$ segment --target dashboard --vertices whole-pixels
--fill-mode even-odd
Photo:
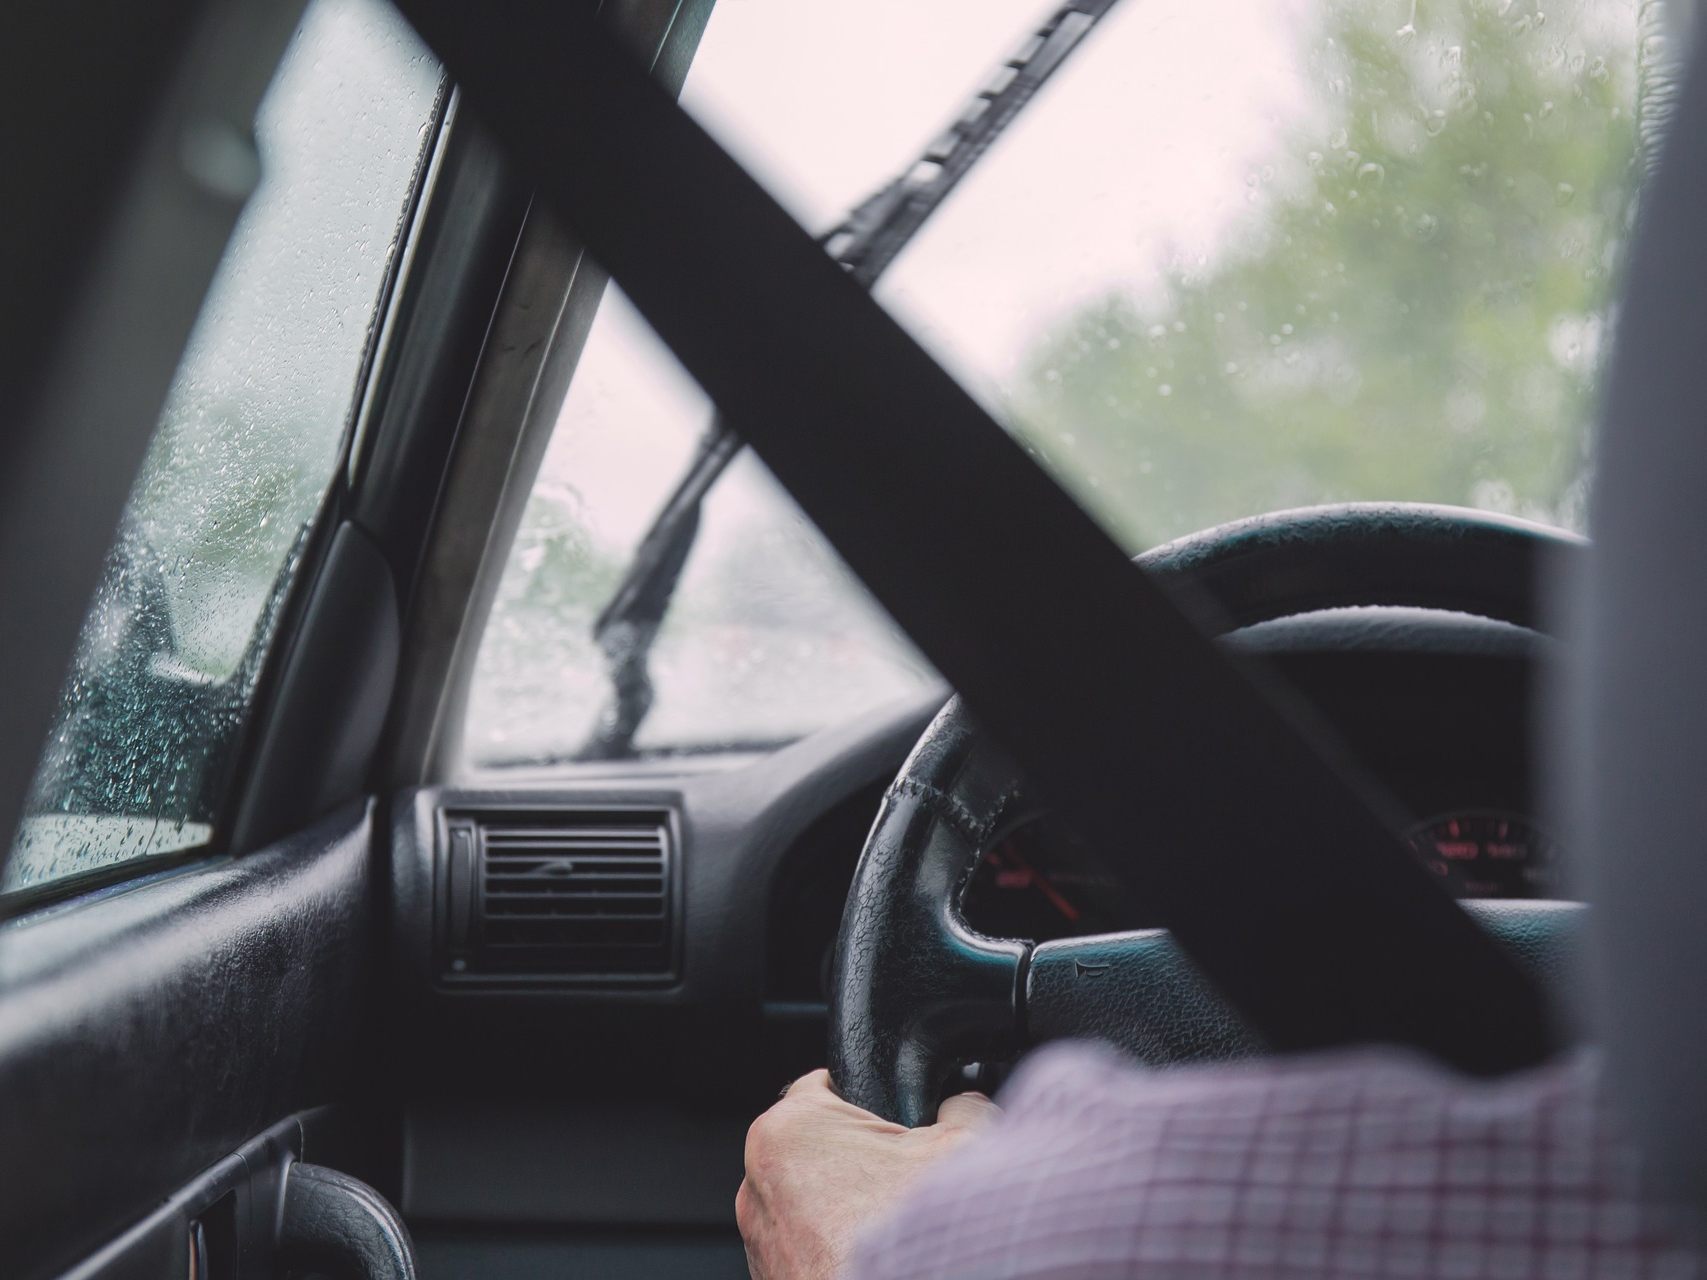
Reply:
[[[510,771],[397,793],[389,804],[393,1005],[384,1024],[411,1073],[396,1083],[403,1111],[405,1210],[417,1225],[525,1222],[541,1228],[725,1231],[747,1125],[786,1081],[824,1063],[829,968],[854,867],[887,788],[947,693],[888,707],[769,755],[744,760],[631,762],[570,770]],[[1553,642],[1532,631],[1462,616],[1387,609],[1312,615],[1247,628],[1227,640],[1351,769],[1361,770],[1392,798],[1414,853],[1456,894],[1472,897],[1569,896],[1568,862],[1540,822],[1531,738],[1534,701]],[[1070,827],[1040,796],[994,835],[966,884],[960,908],[971,926],[990,934],[1044,941],[1162,922],[1108,914],[1109,895]],[[1133,812],[1128,855],[1144,856],[1145,815]],[[575,953],[552,941],[577,930],[601,944]],[[598,1160],[562,1161],[569,1147],[598,1151]]]
[[[716,767],[679,761],[530,777],[506,771],[501,784],[418,790],[397,808],[394,840],[397,936],[412,988],[440,1026],[503,1021],[502,1003],[689,1010],[709,1000],[760,1019],[821,1020],[841,914],[859,853],[891,779],[940,702],[927,699],[809,739],[773,755]],[[1533,708],[1553,641],[1524,628],[1459,614],[1392,608],[1332,610],[1248,626],[1224,641],[1349,771],[1362,773],[1396,805],[1393,821],[1422,865],[1457,897],[1503,899],[1570,897],[1566,861],[1540,820],[1531,747]],[[980,933],[1040,942],[1165,923],[1129,906],[1117,917],[1110,885],[1070,824],[1039,798],[995,832],[963,888],[961,914]],[[644,961],[617,981],[598,955],[584,974],[563,968],[562,936],[590,931]],[[1147,824],[1133,812],[1129,848],[1110,855],[1142,857]],[[555,844],[595,838],[597,857]],[[562,832],[564,821],[592,822],[595,836]]]

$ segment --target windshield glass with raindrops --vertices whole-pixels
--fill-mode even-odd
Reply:
[[[1632,0],[1122,0],[920,233],[876,290],[880,299],[1132,552],[1234,518],[1327,501],[1410,500],[1463,505],[1581,528],[1599,367],[1610,336],[1619,265],[1664,99],[1659,76],[1678,55],[1681,6]],[[591,625],[711,414],[707,402],[614,290],[594,328],[522,525],[480,654],[466,730],[469,759],[483,765],[575,759],[611,694]],[[744,458],[718,484],[651,658],[655,698],[634,740],[635,754],[768,748],[933,686],[931,674],[755,459]],[[1034,0],[872,0],[858,6],[750,0],[717,9],[683,100],[811,229],[824,229],[921,149],[1048,5]]]

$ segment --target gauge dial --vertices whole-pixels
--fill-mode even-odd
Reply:
[[[1103,932],[1119,927],[1107,910],[1117,898],[1118,889],[1103,876],[1084,870],[1084,862],[1074,853],[1075,838],[1046,814],[1016,826],[992,843],[983,853],[963,896],[962,911],[969,923],[991,936],[1024,938],[1036,942]]]
[[[1558,896],[1560,889],[1554,841],[1528,820],[1517,815],[1498,811],[1469,811],[1442,815],[1421,823],[1408,834],[1408,841],[1427,869],[1442,878],[1454,896],[1464,898],[1546,898]]]
[[[1012,828],[986,848],[963,896],[962,911],[970,925],[992,936],[1025,938],[1037,943],[1134,926],[1112,910],[1120,892],[1107,877],[1092,870],[1073,834],[1045,813]],[[1406,840],[1427,869],[1440,877],[1451,895],[1461,898],[1548,898],[1562,895],[1554,842],[1528,819],[1515,813],[1491,809],[1452,811],[1424,821],[1406,833]]]

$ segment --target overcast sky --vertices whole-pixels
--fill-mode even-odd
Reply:
[[[1117,285],[1144,290],[1168,255],[1212,252],[1261,196],[1253,186],[1283,124],[1309,109],[1299,39],[1322,0],[1122,0],[893,269],[881,292],[888,303],[976,393],[987,395],[1012,375],[1029,342],[1075,304]],[[684,103],[812,230],[820,229],[911,161],[1053,6],[1047,0],[719,0],[685,88]],[[579,498],[594,536],[617,551],[631,547],[691,451],[708,411],[696,388],[660,354],[643,325],[613,292],[594,329],[540,481]],[[746,517],[771,502],[756,468],[745,468],[714,501],[703,537],[709,544],[737,536]],[[1395,30],[1407,20],[1409,0],[1351,0],[1393,8]]]
[[[1299,40],[1318,6],[1302,0],[1123,0],[979,166],[892,272],[882,291],[892,304],[985,378],[1003,378],[1047,321],[1118,283],[1142,289],[1165,254],[1210,249],[1254,196],[1247,182],[1275,144],[1279,124],[1309,109]],[[820,227],[915,156],[1051,5],[1033,0],[886,0],[859,6],[828,0],[720,0],[687,103],[810,226]],[[846,42],[849,57],[825,58],[835,13],[858,12],[865,25]],[[1395,29],[1407,17],[1394,0],[1351,0],[1395,9]],[[777,67],[782,48],[800,55]]]

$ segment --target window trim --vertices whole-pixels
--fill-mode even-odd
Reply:
[[[606,277],[547,209],[536,203],[519,232],[512,271],[492,317],[492,336],[475,369],[463,418],[479,425],[459,438],[445,477],[433,526],[422,549],[419,597],[406,612],[397,694],[376,763],[376,785],[385,789],[447,783],[463,777],[462,728],[469,686],[493,599],[586,335],[603,295]],[[712,12],[712,0],[687,0],[660,8],[640,0],[620,0],[607,8],[613,29],[672,95],[679,94]],[[463,532],[477,523],[487,534],[478,547]]]

